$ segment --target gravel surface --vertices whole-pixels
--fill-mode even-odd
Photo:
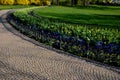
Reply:
[[[38,46],[19,37],[8,31],[3,25],[1,21],[0,22],[0,80],[120,80],[120,74],[111,70],[107,69],[106,68],[97,66],[93,64],[89,63],[84,60],[79,59],[74,57],[62,54],[58,54],[57,52]],[[4,11],[0,11],[0,16],[8,11],[6,10],[2,10]]]

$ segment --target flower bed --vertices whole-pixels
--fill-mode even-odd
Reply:
[[[16,26],[16,28],[23,32],[31,37],[33,37],[37,40],[43,43],[53,46],[53,47],[79,56],[86,57],[93,60],[116,66],[120,66],[120,30],[110,27],[109,28],[101,27],[84,26],[69,24],[65,23],[61,23],[57,21],[51,21],[48,19],[41,17],[38,18],[28,14],[28,11],[30,10],[27,10],[23,9],[25,10],[20,10],[16,12],[12,15],[10,17],[12,17],[15,22],[16,23],[21,26]],[[8,18],[10,19],[12,18]]]

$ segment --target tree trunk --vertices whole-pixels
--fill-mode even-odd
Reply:
[[[57,0],[57,4],[59,7],[59,1],[61,0]]]
[[[89,0],[82,0],[83,2],[83,6],[88,6],[89,4]]]
[[[86,6],[86,0],[83,0],[82,4],[83,2],[83,6]]]
[[[51,4],[53,5],[54,4],[53,0],[51,0]]]
[[[74,4],[74,0],[71,0],[71,6],[72,6],[76,5]]]

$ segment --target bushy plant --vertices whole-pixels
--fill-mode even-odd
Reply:
[[[12,5],[13,5],[15,1],[13,0],[0,0],[0,4],[2,4],[9,5],[7,4]]]
[[[51,5],[51,1],[49,0],[44,0],[43,3],[43,5]]]
[[[113,1],[111,0],[98,0],[99,3],[111,3]]]
[[[95,4],[97,0],[91,0],[90,2],[91,4]]]
[[[14,13],[12,17],[17,24],[22,25],[21,27],[18,26],[19,29],[20,27],[20,31],[30,35],[31,37],[35,37],[36,40],[37,38],[40,42],[49,44],[53,46],[55,48],[63,50],[76,55],[89,58],[93,60],[99,61],[104,63],[116,66],[120,66],[120,42],[119,42],[120,37],[118,29],[102,27],[84,26],[69,24],[65,23],[61,23],[57,21],[54,21],[46,18],[35,16],[37,15],[31,15],[27,13],[29,12],[26,8],[25,10],[21,10]]]
[[[106,3],[111,3],[113,1],[111,0],[105,0]]]
[[[80,0],[79,0],[76,2],[78,3],[76,4],[81,6],[82,5],[82,1]]]
[[[30,0],[30,4],[35,5],[41,5],[41,0]]]
[[[29,0],[16,0],[16,2],[15,0],[16,4],[23,5],[28,5],[30,3]]]

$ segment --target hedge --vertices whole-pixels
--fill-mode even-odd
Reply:
[[[31,13],[31,15],[27,9],[24,10],[21,10],[14,13],[13,14],[9,19],[14,19],[13,20],[14,22],[20,26],[17,26],[15,27],[23,33],[29,35],[29,37],[31,37],[39,41],[40,42],[44,43],[53,47],[79,56],[84,57],[107,64],[120,67],[120,35],[119,29],[109,28],[101,27],[95,26],[97,27],[89,26],[90,27],[86,26],[75,25],[64,23],[59,23],[58,21],[54,21],[43,17],[38,17]],[[9,21],[11,20],[7,20]]]
[[[15,0],[0,0],[0,4],[9,5],[10,5],[14,4]]]
[[[29,0],[16,0],[16,4],[24,5],[28,5],[29,4]]]
[[[0,4],[5,5],[11,5],[15,4],[22,5],[51,5],[51,1],[49,0],[0,0]]]

